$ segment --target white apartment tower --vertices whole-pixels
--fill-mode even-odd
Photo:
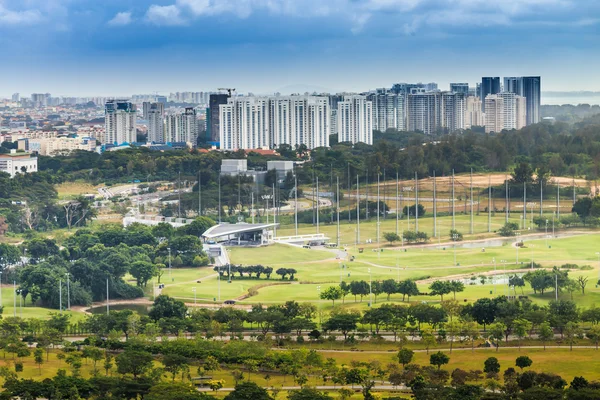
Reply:
[[[165,143],[165,134],[164,111],[164,103],[144,103],[144,112],[146,115],[145,117],[148,121],[148,132],[147,141],[157,143]]]
[[[373,114],[373,129],[383,132],[389,129],[394,129],[400,131],[406,131],[406,112],[405,95],[402,93],[396,94],[383,89],[378,89],[376,93],[371,93],[366,97],[372,102]]]
[[[123,100],[108,100],[105,105],[105,132],[103,144],[116,144],[131,143],[136,141],[136,106],[130,102]]]
[[[283,144],[287,144],[293,147],[297,145],[304,145],[310,149],[329,146],[330,122],[330,108],[328,98],[324,97],[310,96],[286,96],[282,97],[274,97],[269,99],[270,117],[270,131],[272,135],[272,147],[277,147]]]
[[[230,150],[245,149],[275,148],[286,143],[292,147],[303,145],[310,149],[329,146],[330,122],[331,111],[327,97],[309,96],[276,96],[274,97],[233,97],[228,99],[228,103],[220,106],[220,138],[221,148]]]
[[[164,120],[165,142],[184,142],[196,147],[199,131],[199,127],[195,109],[191,108],[186,108],[183,112],[167,115]]]
[[[466,94],[458,92],[442,92],[441,97],[442,105],[441,109],[442,113],[441,118],[441,126],[449,132],[453,132],[465,129]]]
[[[440,120],[441,100],[441,96],[439,92],[431,92],[427,93],[423,93],[407,94],[407,127],[409,131],[420,131],[429,135],[435,133],[441,125]]]
[[[482,109],[481,98],[474,96],[470,96],[466,98],[465,123],[465,129],[470,129],[475,126],[484,126],[485,124],[484,113],[483,115]]]
[[[505,114],[504,105],[504,98],[496,94],[492,95],[487,95],[485,99],[485,132],[488,133],[494,132],[497,133],[501,132],[504,128],[504,118]]]
[[[338,121],[337,125],[339,142],[344,142],[373,144],[373,123],[372,102],[367,100],[366,96],[356,95],[349,96],[344,96],[344,99],[338,103]]]

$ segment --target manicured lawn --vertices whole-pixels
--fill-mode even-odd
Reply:
[[[335,254],[328,251],[324,251],[294,247],[285,245],[276,244],[271,246],[258,248],[228,248],[229,256],[232,264],[255,265],[262,264],[260,265],[270,266],[273,264],[287,264],[325,260],[335,258]]]

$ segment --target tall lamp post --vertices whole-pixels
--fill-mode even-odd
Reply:
[[[169,270],[169,279],[171,279],[171,271],[172,267],[171,260],[171,249],[172,248],[168,247],[168,254]]]
[[[516,232],[516,234],[515,234],[517,238],[516,246],[516,263],[518,266],[519,262],[519,246],[520,248],[519,242],[519,238],[521,234],[520,232]]]
[[[192,290],[194,294],[194,306],[195,308],[197,304],[196,297],[196,287],[193,287]]]
[[[494,270],[493,283],[494,295],[496,295],[496,262],[495,257],[493,258]]]
[[[452,233],[454,256],[454,265],[457,266],[456,251],[456,242],[459,238],[459,235],[455,233],[453,235]]]
[[[68,272],[64,275],[66,275],[67,281],[67,308],[70,312],[71,309],[70,296],[70,283],[69,274]]]
[[[504,272],[504,276],[506,280],[506,284],[507,296],[508,297],[510,292],[509,291],[509,281],[508,276],[506,272],[506,265],[507,261],[505,260],[501,260],[502,265],[503,263]]]
[[[368,268],[369,276],[369,302],[368,306],[371,307],[372,305],[372,277],[371,270],[372,269]]]

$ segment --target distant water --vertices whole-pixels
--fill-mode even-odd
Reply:
[[[554,95],[544,95],[542,92],[541,105],[558,105],[569,104],[576,105],[581,104],[600,105],[600,93],[596,94],[588,93],[582,94],[572,93],[574,94]]]

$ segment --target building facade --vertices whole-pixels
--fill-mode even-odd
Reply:
[[[136,142],[136,120],[137,114],[135,105],[130,102],[122,100],[109,100],[105,105],[105,131],[103,143],[117,144],[128,143]]]
[[[275,96],[273,97],[240,97],[230,98],[226,105],[221,105],[220,126],[220,145],[222,149],[261,149],[276,148],[285,144],[295,147],[303,144],[310,149],[329,146],[330,125],[331,111],[328,98],[319,96]]]
[[[144,110],[145,118],[148,122],[148,126],[147,141],[157,143],[165,143],[165,134],[164,111],[164,104],[158,102],[152,103],[144,102]]]
[[[504,108],[504,98],[495,94],[490,94],[485,99],[485,132],[490,133],[494,132],[496,133],[501,132],[504,128],[504,117],[505,113]]]
[[[32,157],[30,153],[17,152],[17,150],[11,150],[10,154],[0,154],[0,172],[8,173],[12,178],[19,173],[26,173],[37,172],[38,168],[38,161],[37,157]]]
[[[368,144],[373,144],[373,119],[372,102],[367,100],[366,96],[358,95],[344,96],[344,100],[338,103],[338,121],[337,125],[339,142],[347,142],[356,143],[360,142]]]
[[[465,121],[465,129],[470,129],[476,126],[485,126],[484,112],[483,114],[482,109],[481,98],[474,96],[470,96],[466,98]]]
[[[373,118],[373,129],[383,132],[389,129],[394,129],[400,131],[406,131],[406,110],[405,95],[402,93],[397,94],[383,89],[379,89],[374,93],[368,94],[367,99],[372,102]]]
[[[482,111],[485,112],[485,106],[486,108],[485,100],[489,94],[493,95],[499,93],[500,93],[501,89],[500,84],[500,77],[483,77],[480,87],[480,98],[483,100],[482,105],[483,106]]]
[[[450,92],[459,93],[461,93],[468,97],[469,94],[469,84],[467,83],[450,83]]]
[[[165,142],[175,143],[173,142],[187,143],[190,147],[195,147],[197,143],[199,131],[199,124],[196,116],[196,112],[194,108],[186,108],[183,112],[167,115],[164,120]]]

